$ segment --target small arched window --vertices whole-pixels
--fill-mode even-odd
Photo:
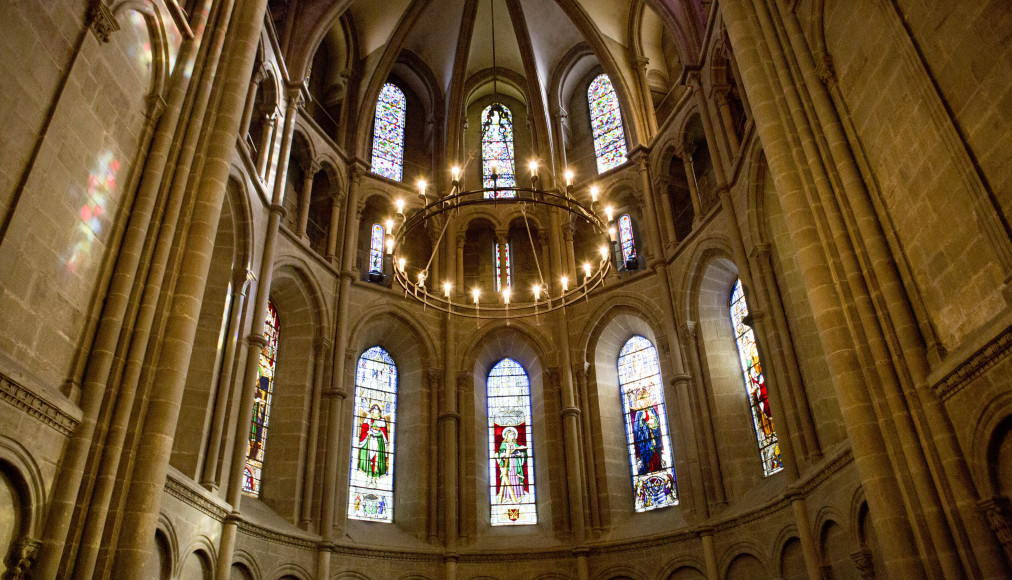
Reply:
[[[385,240],[385,232],[384,228],[381,224],[377,223],[372,226],[371,233],[369,261],[369,272],[382,273],[383,269],[384,244]]]
[[[348,513],[349,518],[370,521],[393,522],[393,486],[397,383],[397,368],[391,356],[382,347],[374,346],[363,353],[359,359],[356,373]]]
[[[391,83],[385,83],[376,102],[376,111],[374,121],[374,133],[371,172],[395,181],[401,181],[403,173],[403,158],[406,115],[406,101],[403,91]]]
[[[277,312],[272,301],[268,301],[266,318],[264,324],[264,336],[266,343],[262,348],[260,353],[252,422],[251,425],[243,479],[243,492],[256,497],[260,495],[264,452],[269,424],[270,412],[276,366],[280,328]]]
[[[509,109],[500,103],[494,103],[484,109],[481,116],[483,133],[482,140],[482,172],[484,188],[505,187],[516,187],[514,155],[514,139],[512,117]],[[502,197],[512,197],[516,194],[511,191],[495,192],[486,192],[485,198]]]
[[[740,279],[735,281],[729,302],[730,315],[733,326],[746,389],[752,420],[763,465],[764,474],[767,476],[783,469],[777,434],[774,428],[772,413],[755,338],[753,331],[744,321],[749,312]]]
[[[657,353],[653,343],[641,336],[633,336],[625,344],[620,352],[618,360],[618,373],[627,437],[628,452],[631,468],[635,511],[642,512],[677,504],[677,493],[673,468],[665,405]]]
[[[511,268],[511,255],[509,242],[495,244],[495,286],[496,292],[501,292],[503,287],[512,287]]]
[[[629,214],[623,214],[619,219],[619,235],[621,250],[622,262],[621,266],[624,268],[631,260],[635,260],[637,256],[632,220]]]
[[[491,514],[491,526],[537,524],[531,415],[530,384],[526,370],[516,361],[510,358],[503,358],[493,367],[487,378],[488,439],[489,445],[489,475]]]
[[[599,173],[603,173],[626,162],[627,150],[623,124],[618,99],[612,83],[606,74],[600,74],[590,83],[587,94],[597,165]]]

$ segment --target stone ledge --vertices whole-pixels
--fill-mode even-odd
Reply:
[[[1008,327],[993,339],[975,352],[962,363],[937,382],[934,387],[939,397],[944,401],[952,397],[975,379],[1000,362],[1007,356],[1012,348],[1012,327]]]
[[[64,410],[40,394],[18,383],[0,372],[0,399],[14,407],[37,419],[62,434],[69,437],[80,421],[80,416],[75,416]]]

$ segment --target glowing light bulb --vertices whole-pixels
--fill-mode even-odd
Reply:
[[[393,253],[394,247],[394,238],[388,235],[385,240],[386,246],[386,252],[388,255]]]
[[[563,292],[568,291],[568,277],[562,275],[561,280],[561,285]]]
[[[406,263],[406,259],[401,257],[398,261],[398,265],[399,269],[402,273],[405,271]]]
[[[426,191],[427,183],[424,179],[419,179],[417,183],[417,186],[420,192],[420,195],[424,196]]]
[[[616,239],[617,233],[616,228],[612,227],[608,229],[608,231],[609,239],[614,242]]]
[[[452,289],[452,285],[450,282],[446,282],[443,284],[444,294],[449,299],[450,295]]]
[[[474,288],[472,291],[473,300],[475,305],[477,305],[479,301],[480,294],[481,292],[479,288]]]
[[[613,217],[614,211],[613,206],[609,205],[605,207],[605,211],[607,218],[609,222],[613,221]]]
[[[533,287],[533,293],[536,301],[540,300],[541,288],[540,284],[535,284]]]
[[[489,165],[490,173],[495,177],[498,173],[498,162],[495,160],[490,160]]]
[[[460,168],[457,166],[453,166],[451,169],[452,182],[453,180],[454,182],[459,181],[460,173]]]
[[[599,249],[602,259],[607,259],[608,255],[609,252],[607,247],[602,245]]]
[[[589,278],[591,274],[591,265],[588,261],[583,264],[583,269],[586,277]]]
[[[403,199],[396,199],[395,204],[396,210],[398,214],[403,214],[405,203]]]
[[[529,163],[529,168],[532,175],[532,176],[536,176],[538,171],[538,162],[535,160],[531,160]]]
[[[426,274],[424,271],[418,273],[417,277],[418,281],[418,286],[423,287],[425,286]]]
[[[505,304],[508,305],[510,301],[511,291],[510,287],[506,287],[502,289],[502,294]]]
[[[596,186],[592,186],[589,191],[591,196],[592,202],[596,203],[598,200],[599,188]]]
[[[393,219],[388,218],[385,222],[385,224],[387,232],[391,233],[393,232],[395,223]]]

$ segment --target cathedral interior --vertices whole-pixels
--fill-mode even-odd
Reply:
[[[6,129],[0,147],[0,571],[2,579],[435,580],[1003,579],[1012,577],[1012,11],[1004,0],[277,0],[4,0],[0,2],[0,116]]]

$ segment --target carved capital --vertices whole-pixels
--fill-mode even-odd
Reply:
[[[463,248],[466,238],[466,233],[457,233],[455,241],[456,241],[456,246],[458,250]]]
[[[1012,544],[1012,523],[1010,523],[1010,516],[1011,510],[1009,499],[1005,497],[1000,496],[980,501],[979,504],[983,512],[998,540],[1004,545],[1008,545]]]
[[[101,0],[92,0],[87,8],[86,17],[86,23],[101,43],[109,43],[111,33],[118,31],[120,27],[113,13],[105,3]]]
[[[831,56],[825,55],[818,61],[816,68],[816,72],[819,78],[825,85],[829,86],[836,83],[835,67]]]
[[[5,578],[13,580],[23,580],[31,577],[31,567],[35,560],[42,542],[27,538],[17,542],[13,550],[9,561],[11,565]]]
[[[160,95],[155,94],[147,96],[146,100],[146,105],[145,116],[152,122],[156,122],[160,118],[166,107],[166,103]]]
[[[360,184],[363,177],[365,173],[365,169],[360,165],[352,165],[349,176],[350,183],[355,184]]]
[[[850,555],[851,558],[859,572],[862,579],[871,579],[875,577],[872,558],[872,554],[867,550],[859,550]]]
[[[315,160],[308,159],[301,162],[300,167],[303,171],[304,177],[312,179],[323,167]]]
[[[635,66],[637,66],[641,71],[645,72],[649,64],[650,60],[648,57],[642,55],[635,57],[634,62]]]
[[[439,389],[442,381],[443,369],[437,368],[428,368],[426,371],[427,386],[434,391]]]
[[[684,333],[690,340],[694,341],[696,337],[697,329],[697,322],[693,321],[687,321],[680,324],[679,327],[680,332]]]

